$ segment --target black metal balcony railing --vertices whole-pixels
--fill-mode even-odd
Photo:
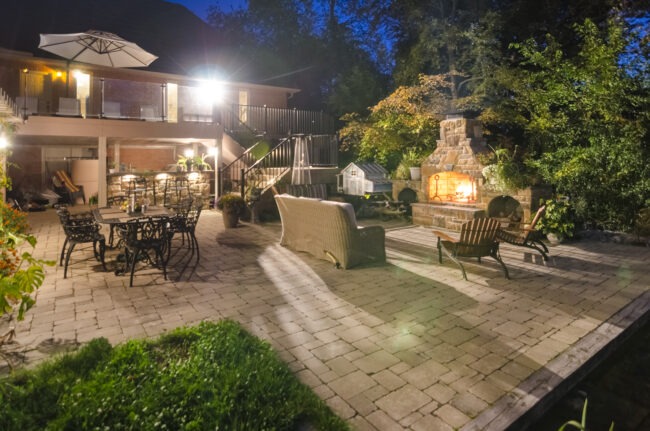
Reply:
[[[265,106],[243,105],[233,104],[227,107],[222,108],[221,120],[227,132],[250,132],[258,135],[263,134],[270,137],[277,137],[295,134],[333,134],[335,130],[335,122],[332,117],[322,112],[294,109],[278,108]]]

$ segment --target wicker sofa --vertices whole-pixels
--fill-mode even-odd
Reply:
[[[379,226],[357,227],[354,210],[351,204],[312,198],[296,197],[287,194],[275,195],[282,223],[281,245],[285,246],[294,250],[307,252],[318,258],[332,261],[336,266],[347,269],[366,262],[385,262],[385,233],[383,227]]]

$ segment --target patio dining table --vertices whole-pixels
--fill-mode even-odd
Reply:
[[[125,229],[133,234],[134,240],[141,235],[150,235],[151,232],[144,233],[139,229],[146,229],[156,226],[152,220],[156,219],[166,225],[170,224],[166,220],[176,216],[176,212],[164,207],[151,206],[147,208],[145,212],[140,211],[128,213],[118,207],[105,207],[93,209],[92,213],[98,223],[109,225],[111,230],[109,241],[110,246],[113,247],[114,231],[121,229]],[[130,249],[137,241],[132,244],[129,241],[121,242],[127,238],[122,237],[118,245],[125,248],[117,257],[118,266],[115,272],[116,275],[123,275],[127,273],[129,264],[129,256],[136,260],[131,260],[131,269],[130,286],[133,286],[133,272],[136,261],[141,261],[146,257],[147,261],[152,264],[157,265],[162,261],[163,272],[166,278],[166,261],[159,258],[166,253],[162,250],[156,251],[158,259],[154,261],[145,250],[141,256],[139,251],[129,253]],[[162,227],[162,235],[166,238],[165,227]],[[147,227],[143,228],[141,223],[148,223]],[[153,237],[147,239],[149,246]],[[153,247],[154,251],[157,246]]]
[[[165,207],[151,206],[143,214],[141,211],[129,213],[119,207],[110,206],[106,207],[96,208],[91,211],[96,221],[101,224],[106,224],[110,226],[110,232],[107,245],[112,248],[114,247],[114,233],[117,226],[121,225],[140,218],[150,217],[154,217],[158,218],[163,217],[171,217],[175,215],[175,212]]]
[[[105,207],[93,209],[92,213],[98,223],[113,225],[126,223],[132,220],[147,217],[170,217],[176,214],[167,208],[163,207],[152,206],[152,207],[147,208],[146,212],[138,212],[128,213],[118,207]]]

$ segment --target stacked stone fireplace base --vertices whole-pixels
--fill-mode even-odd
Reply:
[[[486,217],[486,211],[473,205],[469,205],[446,203],[415,203],[411,204],[412,210],[412,218],[413,224],[427,226],[437,227],[456,231],[460,231],[462,224],[476,218]]]

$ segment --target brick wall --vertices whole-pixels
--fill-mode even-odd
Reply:
[[[157,171],[162,170],[166,165],[177,162],[176,160],[174,148],[156,148],[152,149],[142,148],[131,148],[123,146],[120,149],[120,163],[125,165],[128,169],[129,165],[135,170],[140,171],[150,170]]]

